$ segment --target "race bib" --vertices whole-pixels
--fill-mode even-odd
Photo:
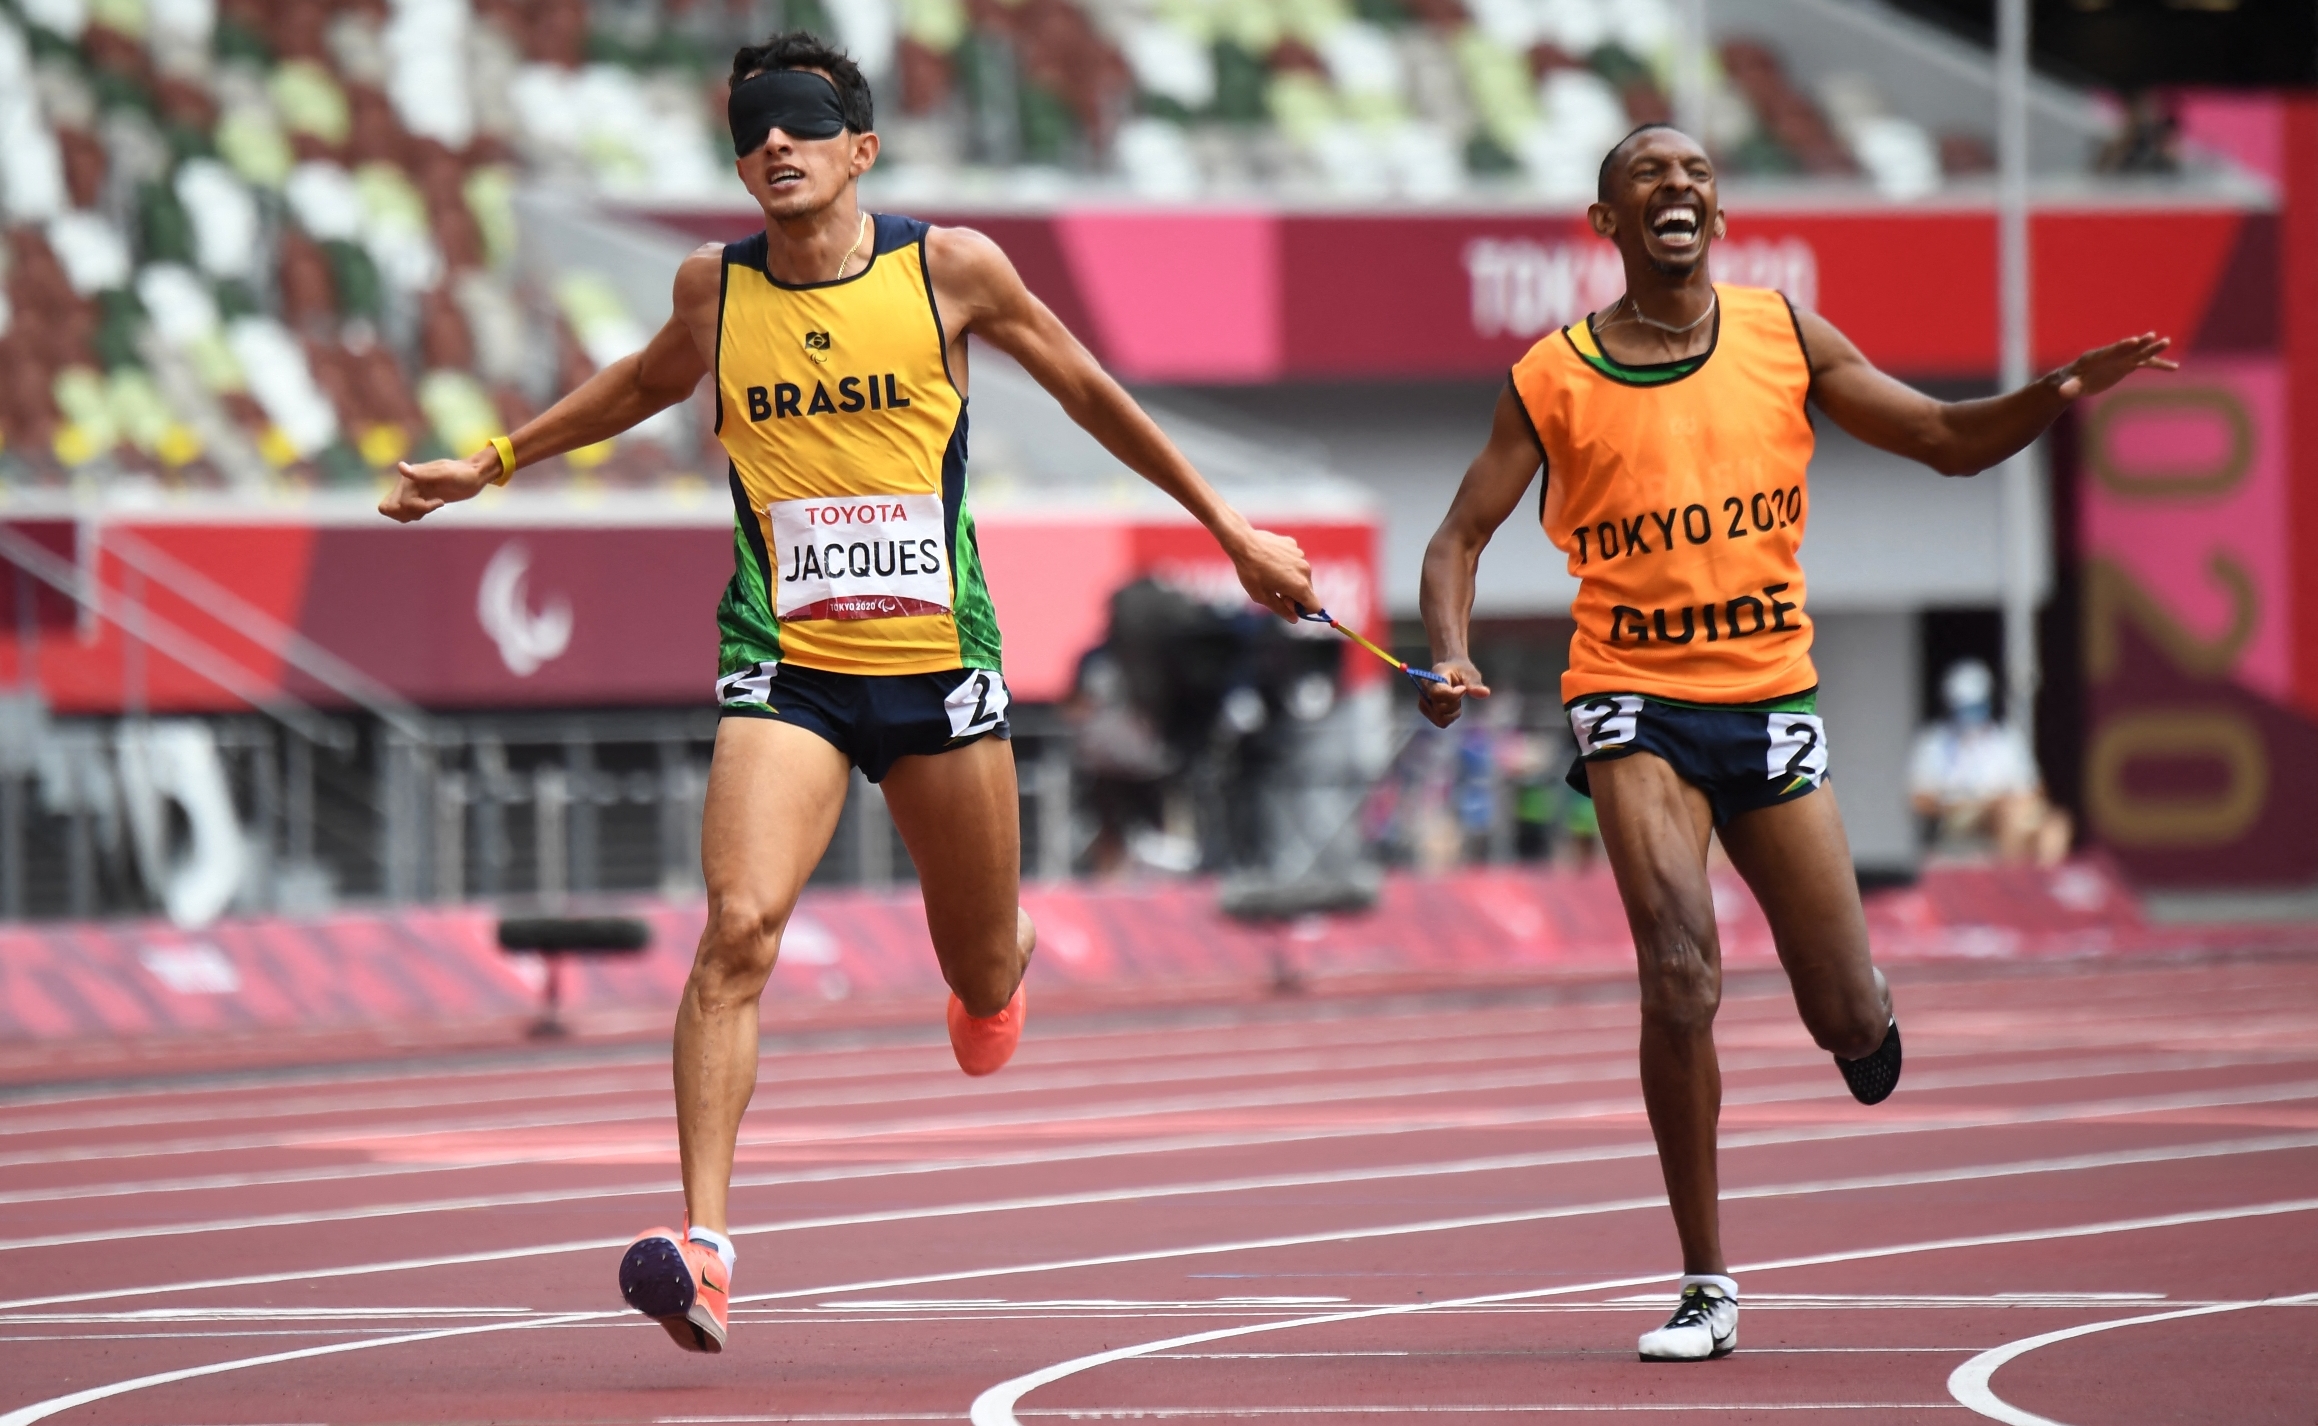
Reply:
[[[943,614],[951,610],[951,583],[943,527],[943,500],[936,494],[801,499],[775,502],[768,507],[775,560],[775,612],[780,620],[859,620]]]
[[[1769,738],[1767,768],[1770,778],[1804,782],[1816,787],[1825,777],[1829,760],[1823,721],[1817,715],[1776,713],[1766,716],[1766,730]]]
[[[945,706],[954,738],[991,731],[1003,723],[1010,703],[1010,694],[999,672],[984,670],[971,670],[945,699]]]
[[[1631,742],[1637,734],[1639,714],[1643,700],[1638,695],[1601,695],[1583,699],[1569,707],[1568,715],[1581,755],[1588,756]]]

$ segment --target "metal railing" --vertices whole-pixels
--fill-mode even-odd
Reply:
[[[0,764],[0,919],[82,919],[162,912],[166,871],[139,849],[125,805],[124,749],[145,730],[193,722],[207,733],[232,805],[245,870],[228,909],[238,914],[315,914],[346,904],[496,903],[534,906],[637,893],[683,898],[700,892],[699,829],[716,723],[713,709],[468,714],[430,717],[423,741],[373,717],[319,715],[295,728],[251,714],[158,720],[123,717],[40,719],[36,749]],[[1075,851],[1067,740],[1026,732],[1015,743],[1022,783],[1025,875],[1068,876]],[[878,790],[857,773],[814,885],[904,886],[915,874]],[[178,818],[176,855],[186,855],[184,818]]]
[[[0,694],[0,918],[93,917],[158,911],[188,829],[133,797],[137,761],[157,730],[194,721],[200,730],[173,743],[210,761],[239,839],[230,911],[301,914],[349,903],[556,903],[605,894],[693,895],[700,889],[699,829],[716,726],[715,709],[430,712],[419,709],[325,649],[129,532],[101,529],[82,548],[113,556],[116,584],[0,525],[0,559],[62,595],[124,634],[124,664],[151,656],[179,664],[250,704],[255,713],[157,721],[146,716],[48,718],[34,693]],[[1193,752],[1140,785],[1082,766],[1079,712],[1018,704],[1014,714],[1025,876],[1213,874],[1226,879],[1226,903],[1260,915],[1357,899],[1378,866],[1531,857],[1556,834],[1565,730],[1511,718],[1513,699],[1445,735],[1419,725],[1413,710],[1374,690],[1352,698],[1328,694],[1306,715],[1281,705],[1251,721],[1227,712]],[[915,878],[879,790],[856,773],[815,885],[890,886]],[[147,582],[195,605],[351,706],[345,713],[320,709],[146,606]]]

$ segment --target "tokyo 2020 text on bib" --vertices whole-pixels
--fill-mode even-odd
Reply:
[[[1580,582],[1564,700],[1611,691],[1709,703],[1747,703],[1792,695],[1816,686],[1799,550],[1808,517],[1807,469],[1815,441],[1805,407],[1812,376],[1792,309],[1776,291],[1718,286],[1715,342],[1703,357],[1659,367],[1625,367],[1605,356],[1588,322],[1577,323],[1541,339],[1512,370],[1513,386],[1547,458],[1542,524]]]

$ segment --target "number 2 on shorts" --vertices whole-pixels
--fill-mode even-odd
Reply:
[[[1638,695],[1605,695],[1582,700],[1568,710],[1572,727],[1582,755],[1589,755],[1631,742],[1636,735],[1642,700]]]
[[[1818,716],[1801,714],[1771,714],[1765,722],[1769,737],[1767,772],[1771,778],[1792,784],[1798,781],[1816,786],[1824,779],[1829,763],[1823,721]]]
[[[948,715],[953,737],[963,737],[973,733],[989,731],[1003,718],[1010,703],[1010,695],[1000,674],[988,670],[969,670],[945,700],[945,709]]]

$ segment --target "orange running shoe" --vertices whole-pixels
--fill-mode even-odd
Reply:
[[[970,1015],[954,992],[948,1001],[947,1020],[949,1035],[959,1067],[966,1075],[980,1077],[995,1073],[1009,1062],[1019,1044],[1026,1015],[1026,984],[1019,983],[1011,999],[1001,1011],[985,1018]]]
[[[720,1353],[727,1339],[729,1275],[718,1252],[662,1227],[644,1232],[630,1244],[620,1266],[619,1279],[622,1295],[629,1306],[658,1321],[680,1347],[693,1352]]]

